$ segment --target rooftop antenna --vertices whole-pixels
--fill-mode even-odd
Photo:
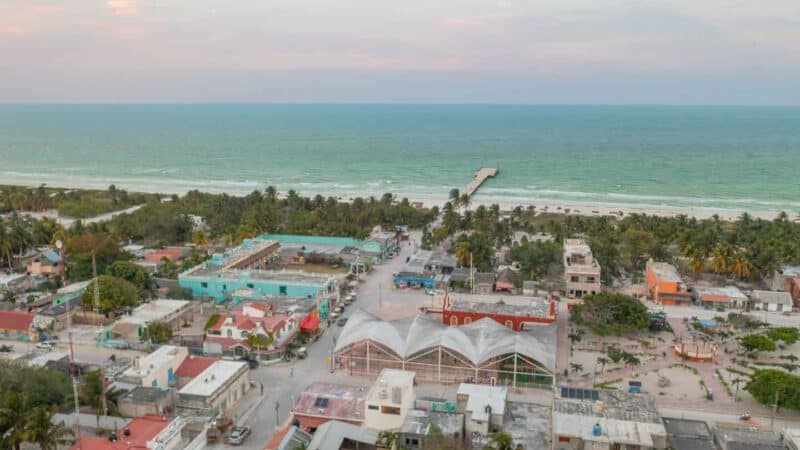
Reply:
[[[92,253],[92,262],[93,284],[93,310],[95,314],[99,314],[100,306],[100,298],[99,285],[96,264],[96,260],[95,251],[93,248]]]

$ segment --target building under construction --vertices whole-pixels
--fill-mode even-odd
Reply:
[[[555,339],[553,327],[540,327],[533,331],[515,332],[487,317],[463,326],[447,326],[423,314],[396,321],[384,321],[362,310],[358,310],[352,315],[337,342],[334,358],[335,368],[353,375],[376,376],[385,368],[415,371],[417,380],[446,383],[473,383],[503,385],[515,387],[551,387],[555,365]]]

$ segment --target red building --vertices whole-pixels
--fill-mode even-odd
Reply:
[[[134,419],[123,428],[116,432],[116,439],[100,436],[86,436],[81,438],[80,442],[74,444],[70,450],[117,450],[146,449],[149,441],[153,440],[169,423],[167,419],[161,416],[145,415]]]
[[[556,318],[556,301],[540,297],[474,295],[446,294],[442,315],[443,323],[447,325],[463,325],[488,317],[512,330],[521,331],[528,326],[552,324]]]

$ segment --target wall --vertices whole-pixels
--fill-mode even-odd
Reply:
[[[307,298],[314,298],[328,291],[328,286],[251,279],[247,277],[242,277],[238,279],[220,278],[212,275],[207,277],[180,277],[179,282],[180,287],[191,289],[194,296],[211,297],[218,301],[223,301],[237,289],[251,288],[259,291],[262,295],[273,296],[285,295],[290,297]],[[283,286],[286,292],[280,292]]]
[[[386,399],[379,399],[367,400],[365,403],[365,415],[364,426],[380,431],[391,430],[398,430],[402,427],[405,417],[408,412],[414,405],[415,395],[414,389],[410,386],[404,387],[400,405],[392,403],[391,398],[391,387],[387,388],[388,391]],[[400,406],[400,414],[381,413],[381,406],[396,407]],[[370,406],[377,406],[379,409],[370,409]]]
[[[226,412],[232,409],[236,404],[246,393],[250,386],[250,376],[248,366],[245,364],[231,379],[215,392],[206,397],[193,395],[179,394],[179,405],[186,408],[204,410],[215,410],[221,412]]]
[[[506,322],[511,321],[512,325],[511,329],[518,331],[522,331],[524,323],[529,323],[552,324],[555,320],[555,318],[511,316],[505,315],[500,315],[472,312],[444,310],[442,316],[443,323],[447,325],[461,325],[465,324],[465,319],[469,318],[472,323],[486,317],[490,318],[502,325],[508,327]],[[454,324],[452,321],[454,317],[457,322]]]
[[[170,355],[169,361],[157,367],[153,367],[146,375],[142,377],[142,381],[141,385],[147,387],[160,387],[165,388],[170,386],[170,372],[173,376],[173,380],[176,381],[174,374],[180,366],[183,361],[188,355],[188,349],[184,347],[174,347],[174,355]],[[142,358],[139,364],[145,364],[144,358]]]

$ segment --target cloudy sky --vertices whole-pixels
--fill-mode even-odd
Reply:
[[[418,102],[753,104],[800,104],[800,0],[783,0],[381,0],[0,0],[0,102]]]

